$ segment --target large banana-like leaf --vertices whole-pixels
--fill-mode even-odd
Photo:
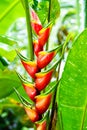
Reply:
[[[80,34],[73,44],[72,48],[70,52],[65,66],[61,81],[60,82],[58,95],[57,96],[59,108],[59,114],[61,125],[61,130],[87,130],[87,115],[86,111],[87,97],[87,29]]]
[[[6,68],[3,72],[0,68],[0,100],[3,98],[5,98],[11,94],[14,90],[13,87],[16,87],[17,88],[21,86],[21,84],[15,72],[7,69]]]

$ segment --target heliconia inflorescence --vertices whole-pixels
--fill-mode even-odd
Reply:
[[[37,36],[37,40],[33,41],[33,44],[34,52],[36,56],[36,60],[34,61],[30,61],[30,60],[26,58],[21,54],[17,51],[17,54],[19,57],[23,66],[27,72],[30,76],[32,79],[33,77],[33,82],[30,82],[28,81],[23,77],[19,74],[18,75],[22,83],[22,85],[29,98],[34,102],[33,107],[31,104],[31,107],[26,105],[24,108],[30,120],[35,123],[36,127],[37,130],[47,130],[47,126],[46,119],[42,120],[42,122],[37,122],[39,121],[43,118],[43,114],[47,111],[50,105],[52,99],[53,91],[56,88],[57,84],[56,84],[50,88],[51,89],[42,94],[41,91],[45,89],[50,82],[54,71],[57,66],[59,62],[59,61],[54,64],[50,69],[43,71],[40,70],[44,68],[53,60],[53,59],[57,53],[62,47],[63,46],[59,46],[54,49],[50,51],[44,51],[44,46],[48,40],[50,33],[51,29],[51,25],[50,25],[47,27],[43,28],[43,27],[39,19],[39,18],[35,12],[31,7],[30,9],[31,21],[31,25],[33,29]]]

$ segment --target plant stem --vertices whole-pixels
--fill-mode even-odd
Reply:
[[[33,48],[32,35],[32,31],[30,19],[30,13],[29,9],[28,0],[24,0],[25,7],[26,19],[27,28],[28,40],[28,52],[29,60],[34,60],[34,53]]]
[[[5,10],[3,14],[1,14],[0,18],[0,22],[4,19],[6,15],[8,15],[13,8],[19,3],[19,0],[14,0],[16,1],[12,2],[10,6]]]
[[[58,70],[58,76],[56,80],[58,81],[59,79],[60,68],[62,59],[64,55],[66,46],[68,43],[72,35],[73,34],[69,33],[64,43],[60,53],[61,59]],[[55,106],[56,102],[56,96],[58,88],[56,88],[54,94],[52,103],[52,107],[51,118],[49,126],[49,130],[51,130],[52,126],[52,122],[54,117]]]
[[[85,11],[84,9],[85,17],[85,28],[87,28],[87,0],[84,1],[85,7]]]
[[[49,5],[48,16],[48,24],[50,22],[50,18],[51,6],[51,0],[49,0]]]
[[[80,5],[79,0],[76,0],[76,4],[77,16],[77,20],[78,30],[80,30]]]
[[[51,0],[49,0],[49,4],[48,17],[48,24],[50,22],[50,18],[51,6]],[[49,47],[48,43],[48,41],[46,45],[46,50],[48,50],[48,45]]]
[[[52,123],[54,116],[55,107],[56,101],[56,96],[58,87],[57,86],[54,92],[52,104],[52,106],[51,119],[49,125],[49,130],[51,130],[53,125]],[[61,62],[60,62],[58,70],[58,74],[60,70],[60,66]],[[59,79],[59,75],[57,78],[57,82]],[[61,60],[62,60],[62,59],[61,58]]]
[[[49,130],[53,129],[52,128],[53,123],[52,125],[52,123],[54,115],[55,107],[55,101],[57,90],[56,88],[56,90],[53,97],[52,106],[51,119],[49,125]]]

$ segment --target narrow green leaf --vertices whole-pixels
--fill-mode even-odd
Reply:
[[[44,93],[42,94],[45,95],[46,95],[50,93],[55,90],[58,85],[59,81],[57,81],[54,85],[50,86],[49,84],[50,89],[49,89]]]
[[[12,45],[17,44],[17,42],[7,36],[3,35],[0,35],[0,42],[3,43],[7,44],[8,45]]]
[[[28,99],[26,99],[18,92],[16,88],[14,88],[15,91],[19,99],[24,106],[28,106],[28,108],[31,104],[32,106],[32,103],[28,101],[26,100]]]
[[[63,24],[69,17],[71,20],[71,17],[76,15],[76,10],[74,8],[73,10],[69,10],[63,18],[62,20]]]
[[[32,84],[34,83],[30,82],[22,76],[17,72],[16,72],[18,76],[22,83],[27,83],[28,85],[28,83]]]
[[[29,61],[29,59],[25,57],[20,53],[16,50],[16,52],[19,58],[23,61]]]

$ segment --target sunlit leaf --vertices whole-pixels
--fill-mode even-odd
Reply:
[[[1,1],[3,0],[0,0],[0,32],[1,34],[5,33],[8,28],[12,23],[13,21],[20,17],[23,17],[24,15],[24,10],[21,4],[22,3],[17,0],[15,0],[16,1],[13,0],[8,0],[8,2],[5,0]],[[19,2],[16,4],[15,3],[17,2],[15,1]]]
[[[8,45],[13,45],[17,43],[17,42],[10,38],[4,35],[0,35],[0,42],[3,43],[7,44]]]
[[[83,130],[83,126],[85,130],[86,129],[87,121],[86,115],[85,108],[87,104],[87,57],[87,28],[86,30],[82,32],[80,36],[77,38],[73,44],[72,50],[70,52],[65,66],[63,74],[59,87],[59,92],[58,96],[59,100],[58,99],[59,107],[59,112],[62,117],[62,121],[63,129],[66,130]],[[85,118],[85,120],[83,119]],[[84,116],[85,114],[85,117]]]
[[[15,50],[5,50],[4,48],[0,48],[0,56],[7,58],[9,61],[13,61],[16,56],[16,54]]]

